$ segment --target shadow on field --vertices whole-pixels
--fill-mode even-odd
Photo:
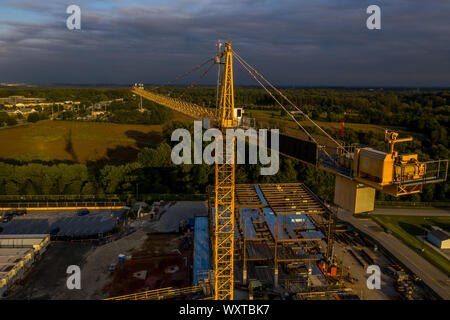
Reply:
[[[158,132],[151,131],[151,132],[146,133],[134,130],[129,130],[125,132],[125,133],[128,137],[134,139],[136,143],[136,146],[140,149],[147,147],[155,147],[161,143],[163,139],[162,140],[162,135]]]
[[[118,146],[114,148],[110,148],[106,150],[106,156],[96,161],[95,160],[96,165],[116,164],[123,164],[135,161],[139,153],[142,149],[147,147],[152,148],[157,147],[163,140],[161,134],[157,132],[149,132],[147,133],[134,130],[129,130],[124,133],[128,136],[126,137],[132,138],[135,142],[136,147],[132,146]]]
[[[435,219],[428,219],[427,222],[428,222],[427,226],[423,226],[426,227],[428,229],[432,226],[436,226],[444,230],[445,231],[450,232],[450,224],[443,221],[440,221],[438,220],[439,218]]]
[[[135,161],[140,150],[129,146],[118,146],[113,149],[110,148],[106,150],[106,154],[107,158],[106,162],[109,164],[122,164]]]
[[[74,149],[72,139],[72,132],[71,128],[65,136],[64,134],[65,145],[66,143],[64,150],[68,153],[69,153],[75,163],[78,163],[79,161]]]
[[[398,223],[401,228],[409,234],[416,235],[423,235],[425,230],[425,226],[423,225],[422,224],[420,228],[419,226],[408,223],[402,222],[400,222]]]

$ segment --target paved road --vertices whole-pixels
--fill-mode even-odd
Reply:
[[[371,220],[363,220],[357,219],[349,212],[339,209],[338,214],[338,218],[348,222],[358,229],[362,232],[370,236],[376,240],[388,251],[403,263],[408,268],[419,277],[440,296],[446,300],[450,300],[450,278],[444,273],[431,264],[395,237],[383,231],[383,230],[378,224]]]
[[[377,208],[370,214],[379,215],[397,215],[420,216],[449,216],[450,218],[450,210],[446,209],[419,209],[415,208],[409,209],[384,208],[383,208]]]

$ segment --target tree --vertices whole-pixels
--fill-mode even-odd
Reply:
[[[13,117],[8,117],[6,121],[6,122],[8,126],[12,126],[17,125],[17,120]]]
[[[154,149],[148,148],[144,148],[138,155],[138,162],[147,167],[169,167],[173,165],[171,158],[171,149],[169,145],[165,143],[161,143],[158,147]]]
[[[37,112],[33,112],[28,115],[27,120],[29,122],[34,123],[40,120],[39,115]]]
[[[4,125],[2,124],[7,123],[7,121],[9,117],[7,113],[5,112],[0,112],[0,125]]]

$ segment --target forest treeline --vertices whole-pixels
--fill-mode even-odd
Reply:
[[[207,185],[213,185],[214,167],[206,165],[172,165],[170,157],[171,148],[170,134],[174,127],[183,125],[171,122],[172,113],[145,100],[144,106],[149,113],[145,119],[153,115],[152,123],[164,123],[164,142],[154,148],[143,148],[135,161],[121,165],[100,165],[96,163],[78,164],[59,164],[47,165],[35,163],[17,164],[0,163],[0,194],[93,194],[111,193],[132,197],[139,193],[205,193]],[[400,152],[418,153],[423,160],[450,158],[448,133],[450,112],[450,90],[417,91],[413,90],[373,90],[315,89],[283,89],[284,94],[315,120],[339,122],[346,111],[346,122],[364,123],[396,128],[413,133],[415,141],[401,144],[396,147]],[[110,106],[114,116],[108,121],[121,123],[141,120],[130,118],[128,105],[133,105],[133,112],[137,112],[137,98],[132,95],[127,88],[109,89],[50,88],[44,89],[29,88],[25,89],[0,89],[0,97],[15,95],[45,97],[50,101],[73,100],[91,103],[113,99],[124,98],[123,102],[113,102]],[[237,171],[237,183],[280,182],[304,182],[323,199],[332,200],[334,187],[334,176],[291,159],[282,158],[279,173],[273,176],[260,176],[258,165],[239,165]],[[182,87],[165,87],[155,89],[159,92],[204,106],[213,107],[215,103],[215,87],[186,88]],[[262,90],[253,88],[236,88],[236,106],[243,106],[247,109],[270,110],[280,112],[269,95]],[[370,131],[358,131],[345,128],[345,143],[357,143],[371,146],[383,150],[387,148],[383,134]],[[405,197],[400,199],[419,201],[448,200],[450,196],[450,185],[448,181],[440,184],[426,185],[423,193]],[[392,200],[389,195],[377,194],[379,200]],[[326,129],[335,137],[339,136],[338,130]]]

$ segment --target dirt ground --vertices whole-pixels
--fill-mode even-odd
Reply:
[[[31,299],[54,300],[67,299],[71,300],[100,299],[107,297],[103,292],[103,288],[110,280],[110,272],[108,268],[111,263],[117,263],[119,254],[130,254],[133,249],[138,248],[144,243],[147,238],[147,230],[141,229],[119,240],[100,246],[95,246],[88,243],[52,242],[49,247],[40,260],[35,263],[30,272],[25,278],[23,286],[15,286],[7,299]],[[68,290],[66,283],[68,275],[66,271],[69,265],[76,265],[80,267],[81,271],[81,289]]]
[[[18,285],[10,291],[9,299],[70,299],[91,300],[107,298],[113,296],[166,287],[185,287],[191,285],[192,266],[193,234],[189,233],[184,236],[171,231],[178,230],[179,220],[207,214],[205,202],[200,201],[195,202],[179,202],[163,208],[164,214],[159,221],[139,221],[133,224],[136,231],[118,240],[99,246],[88,243],[52,242],[40,260],[36,262],[27,275],[23,285]],[[78,265],[81,270],[81,290],[68,290],[66,283],[68,275],[66,271],[69,265]],[[122,264],[118,264],[118,257],[120,253],[133,258]],[[132,275],[141,271],[146,271],[145,279],[139,279]],[[116,270],[110,272],[109,265],[116,263]]]
[[[22,285],[15,285],[7,298],[17,300],[27,299],[36,300],[88,300],[103,299],[108,297],[165,287],[185,287],[191,284],[192,247],[192,240],[187,240],[192,235],[182,236],[176,233],[160,234],[147,227],[143,227],[131,234],[119,240],[100,246],[95,246],[89,243],[61,242],[52,242],[47,250],[31,269],[26,276]],[[78,265],[81,270],[81,290],[68,290],[66,283],[68,276],[66,272],[69,265]],[[123,254],[133,258],[118,265],[118,254]],[[141,271],[146,271],[145,279],[138,279],[132,275]],[[109,266],[114,263],[118,266],[115,271],[109,271]]]
[[[122,264],[118,265],[117,270],[112,274],[110,283],[105,287],[105,291],[110,297],[126,294],[161,288],[170,287],[180,288],[190,286],[191,282],[192,246],[189,242],[189,236],[181,236],[177,234],[150,234],[141,248],[132,251],[132,259]],[[137,273],[145,274],[143,278],[136,277]]]

